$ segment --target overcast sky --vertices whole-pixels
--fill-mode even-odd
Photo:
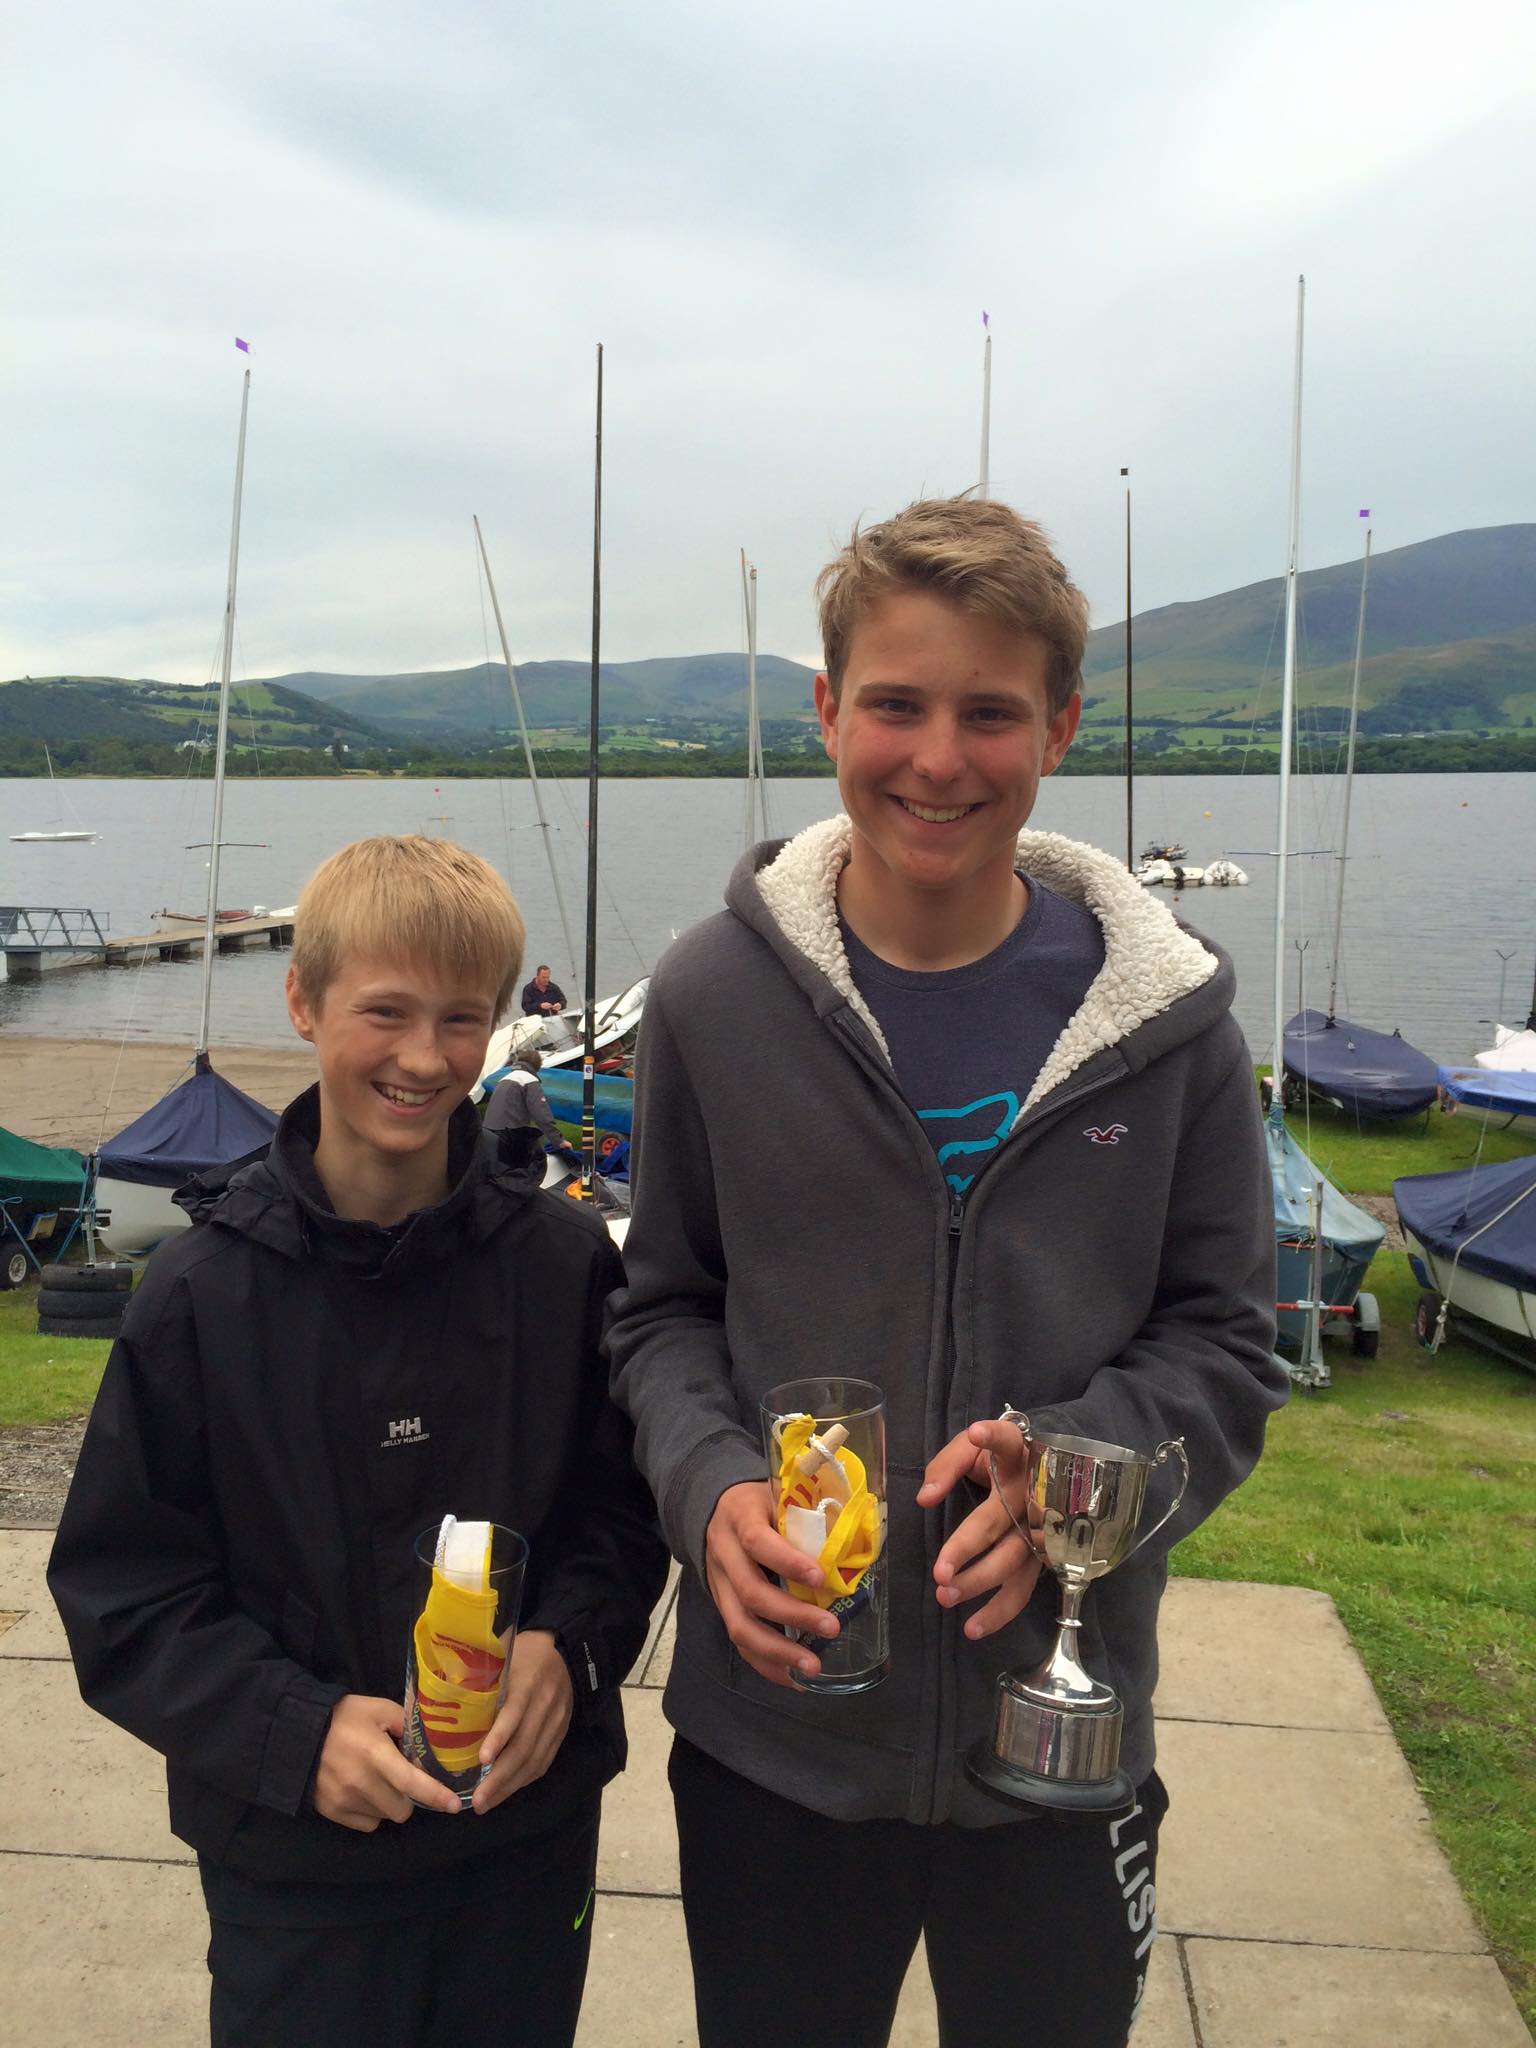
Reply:
[[[483,522],[516,659],[585,656],[590,644],[593,345],[606,344],[603,654],[613,660],[741,646],[737,547],[759,563],[762,649],[816,660],[811,580],[854,520],[978,480],[983,308],[993,318],[993,492],[1046,521],[1102,623],[1123,615],[1120,464],[1134,472],[1137,610],[1258,580],[1283,569],[1295,275],[1308,274],[1303,560],[1319,567],[1359,548],[1358,507],[1371,506],[1378,550],[1467,526],[1536,519],[1535,10],[1527,0],[1299,0],[1242,8],[1217,0],[1043,8],[1029,0],[770,0],[520,7],[503,0],[121,4],[54,0],[10,13],[0,53],[0,675],[97,672],[203,681],[217,657],[245,336],[252,365],[236,674],[456,667],[485,655],[470,514]]]

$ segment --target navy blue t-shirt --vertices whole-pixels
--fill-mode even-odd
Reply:
[[[1002,944],[978,961],[940,972],[915,972],[894,967],[871,952],[843,922],[842,932],[853,981],[884,1032],[898,1083],[930,1135],[948,1185],[964,1198],[987,1156],[1002,1143],[1065,1024],[1075,1014],[1104,960],[1103,930],[1093,913],[1026,876],[1030,902],[1024,916]]]

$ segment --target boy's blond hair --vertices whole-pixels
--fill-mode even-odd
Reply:
[[[307,881],[296,908],[292,971],[306,998],[317,1007],[349,954],[426,964],[444,978],[495,991],[494,1019],[499,1022],[520,974],[525,935],[524,921],[505,881],[483,858],[453,843],[418,835],[376,837],[352,842],[328,858]]]
[[[1033,634],[1045,642],[1050,652],[1047,686],[1051,715],[1058,714],[1081,685],[1081,667],[1088,628],[1088,606],[1038,524],[997,501],[959,497],[916,501],[891,518],[861,531],[857,526],[847,546],[824,568],[816,582],[828,686],[838,700],[854,630],[880,600],[902,590],[924,590],[1021,634]]]

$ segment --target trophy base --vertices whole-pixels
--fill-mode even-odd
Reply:
[[[966,1758],[966,1773],[971,1781],[986,1792],[1009,1803],[1064,1820],[1106,1821],[1132,1809],[1135,1803],[1135,1791],[1128,1774],[1118,1768],[1105,1779],[1089,1782],[1047,1778],[1006,1764],[997,1757],[989,1740],[983,1737],[973,1745]]]

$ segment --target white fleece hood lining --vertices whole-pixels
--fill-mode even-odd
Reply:
[[[1153,899],[1116,860],[1098,849],[1053,833],[1024,831],[1018,837],[1016,866],[1093,913],[1104,929],[1105,960],[1078,1010],[1063,1028],[1020,1111],[1021,1116],[1089,1060],[1203,985],[1217,969],[1217,959],[1201,942],[1182,930],[1166,907]],[[756,878],[760,897],[788,941],[824,974],[870,1030],[886,1059],[891,1058],[883,1033],[853,981],[838,922],[836,882],[851,853],[852,824],[844,814],[802,830]]]

